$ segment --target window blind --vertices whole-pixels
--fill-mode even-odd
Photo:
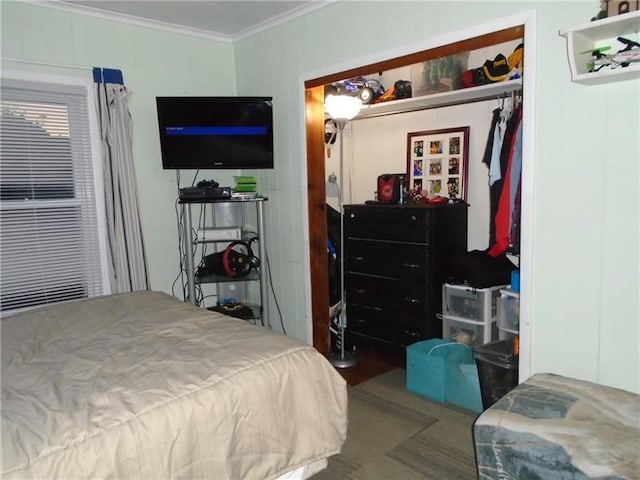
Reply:
[[[86,88],[80,86],[2,79],[0,100],[0,305],[3,312],[39,305],[95,296],[104,292],[99,245],[99,233],[96,209],[93,164]]]

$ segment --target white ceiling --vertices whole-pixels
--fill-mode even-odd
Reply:
[[[70,0],[53,0],[40,3],[50,7],[159,28],[182,31],[228,41],[238,40],[326,5],[336,0],[311,0],[299,1],[287,0],[269,1],[265,0],[259,1],[237,0],[231,1],[177,0],[134,0],[130,1],[114,0],[103,1],[93,0],[78,1]]]

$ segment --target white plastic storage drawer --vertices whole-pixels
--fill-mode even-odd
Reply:
[[[506,289],[502,289],[500,292],[500,296],[498,299],[498,328],[502,331],[518,334],[519,330],[519,293]]]
[[[469,345],[480,345],[491,342],[493,340],[497,339],[497,330],[495,322],[491,322],[487,325],[480,323],[457,320],[451,317],[443,316],[443,339],[446,339]]]
[[[504,285],[479,289],[464,285],[443,284],[443,316],[452,317],[459,320],[466,320],[475,322],[479,322],[486,325],[496,321],[497,317],[497,300],[500,295],[500,290],[508,287]]]

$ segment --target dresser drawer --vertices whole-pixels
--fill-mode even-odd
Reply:
[[[411,344],[426,338],[425,321],[423,317],[413,317],[400,312],[389,310],[382,310],[365,306],[356,306],[350,305],[347,310],[347,327],[350,331],[404,345]]]
[[[389,278],[348,273],[345,280],[347,302],[350,303],[406,312],[416,315],[425,315],[428,307],[428,287],[425,283]]]
[[[372,238],[383,240],[399,241],[424,244],[428,244],[430,236],[430,224],[429,219],[431,211],[427,209],[413,208],[395,208],[368,206],[346,206],[345,211],[345,238]]]
[[[346,268],[347,272],[353,272],[400,278],[401,279],[424,281],[430,271],[430,251],[421,246],[372,241],[356,240],[347,240],[345,254]]]
[[[409,226],[427,226],[429,222],[429,215],[433,209],[406,205],[345,205],[345,222],[351,225],[378,225],[378,233],[386,227]]]
[[[371,239],[415,243],[438,248],[444,251],[455,252],[466,251],[467,243],[466,238],[467,204],[455,204],[432,206],[406,205],[346,205],[344,217],[345,239]]]

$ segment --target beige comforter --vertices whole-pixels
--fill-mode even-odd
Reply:
[[[269,479],[300,466],[337,453],[346,437],[346,384],[326,360],[310,346],[237,319],[200,309],[158,292],[136,292],[48,307],[2,320],[2,477],[7,479],[102,478]]]

